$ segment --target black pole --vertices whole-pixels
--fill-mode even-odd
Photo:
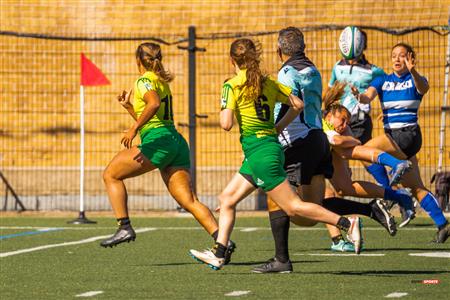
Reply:
[[[189,64],[188,71],[189,77],[188,81],[189,93],[189,136],[190,154],[192,186],[194,193],[196,193],[196,187],[197,189],[196,180],[196,49],[196,39],[195,26],[189,26],[188,31],[188,40],[189,38],[188,47],[188,66]]]

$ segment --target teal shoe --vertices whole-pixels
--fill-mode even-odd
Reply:
[[[350,242],[344,240],[340,240],[338,244],[336,244],[332,243],[331,247],[331,251],[340,252],[355,252],[354,245]]]
[[[338,244],[336,244],[332,243],[331,250],[337,252],[354,252],[354,246],[351,242],[343,240],[340,240]],[[364,244],[362,241],[360,251],[362,251],[365,249]]]

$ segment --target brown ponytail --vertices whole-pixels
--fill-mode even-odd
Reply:
[[[240,69],[246,69],[246,77],[247,79],[244,85],[247,88],[250,95],[255,98],[261,94],[262,90],[262,86],[264,81],[266,77],[260,69],[260,64],[261,60],[260,58],[262,51],[260,42],[253,42],[252,40],[245,38],[235,40],[231,45],[230,50],[230,55],[231,57]]]
[[[335,81],[335,82],[331,88],[327,90],[327,91],[323,97],[324,110],[323,115],[324,117],[331,113],[333,116],[337,112],[347,114],[348,119],[350,119],[351,115],[347,108],[338,102],[344,94],[344,90],[347,84],[344,82],[339,81]]]
[[[162,56],[161,49],[159,45],[155,43],[143,43],[138,46],[136,53],[136,58],[140,61],[142,65],[147,71],[151,71],[155,73],[160,79],[165,82],[169,82],[173,80],[174,76],[169,72],[165,70],[162,61]]]

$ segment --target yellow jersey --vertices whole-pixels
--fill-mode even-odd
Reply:
[[[145,124],[140,129],[141,133],[149,129],[166,126],[167,127],[174,127],[172,103],[172,95],[168,83],[161,81],[157,75],[153,72],[147,71],[135,81],[134,88],[133,108],[138,118],[141,115],[145,108],[146,104],[143,98],[144,98],[145,93],[151,90],[156,92],[160,98],[161,104],[155,115]]]
[[[234,111],[240,128],[241,138],[255,136],[258,138],[270,135],[276,135],[274,120],[274,112],[275,103],[279,102],[287,104],[289,102],[288,98],[291,92],[291,88],[283,85],[277,81],[269,77],[264,81],[261,96],[260,94],[256,100],[254,96],[249,96],[248,89],[244,85],[246,81],[246,69],[239,71],[237,75],[224,83],[222,90],[221,103],[221,109],[230,109]]]
[[[333,145],[335,144],[334,140],[334,136],[336,136],[340,135],[337,131],[336,133],[334,126],[330,123],[324,119],[322,119],[322,126],[323,130],[325,133],[330,144]]]

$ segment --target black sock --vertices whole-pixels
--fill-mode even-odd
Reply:
[[[220,258],[224,258],[227,247],[223,245],[217,242],[216,242],[212,250],[216,257]]]
[[[330,197],[332,198],[327,198],[323,200],[323,207],[337,214],[342,215],[348,215],[355,214],[369,216],[370,218],[372,212],[371,208],[369,204],[352,201],[341,198],[335,197]]]
[[[124,217],[126,218],[121,218],[117,219],[118,224],[120,228],[127,228],[131,227],[131,223],[129,217]]]
[[[331,238],[334,245],[337,245],[342,239],[343,241],[343,236],[341,235],[339,235]]]
[[[351,225],[350,220],[346,218],[341,216],[337,223],[336,227],[347,232],[349,229]]]
[[[218,230],[217,230],[210,235],[213,237],[214,241],[216,241],[218,236]]]
[[[284,263],[289,261],[288,242],[290,223],[290,219],[284,211],[278,210],[279,211],[269,212],[269,215],[272,232],[275,243],[275,256],[279,261]]]

